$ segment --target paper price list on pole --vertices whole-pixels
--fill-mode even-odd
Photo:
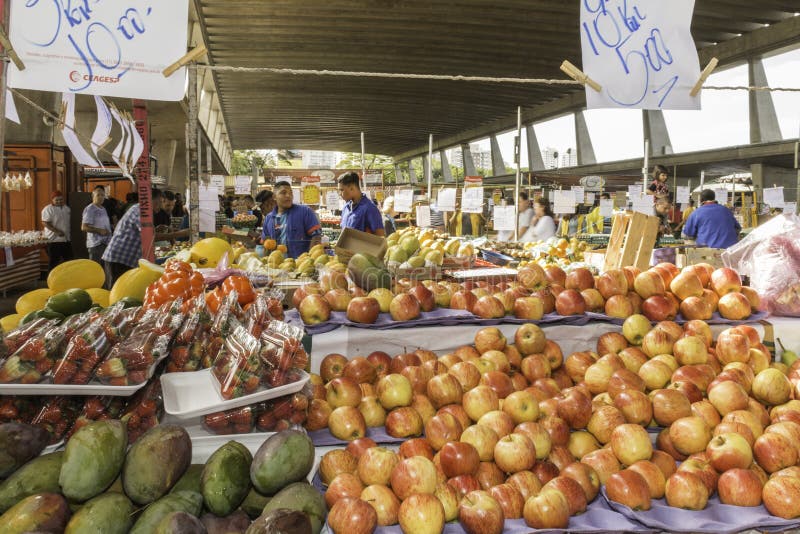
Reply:
[[[409,213],[412,211],[413,197],[413,189],[399,189],[395,191],[395,211],[402,213]]]
[[[553,212],[561,214],[574,214],[576,206],[575,197],[575,193],[571,190],[555,190],[553,197]]]
[[[443,212],[455,212],[456,196],[456,189],[452,188],[447,188],[439,191],[437,198],[437,207],[438,211]]]
[[[425,205],[420,205],[416,207],[416,226],[422,228],[431,226],[431,216],[430,207]]]
[[[462,197],[462,212],[467,213],[483,213],[483,207],[484,187],[468,187],[463,190]]]
[[[516,217],[515,210],[515,206],[494,206],[493,211],[494,230],[501,231],[514,231],[516,228],[515,221]]]

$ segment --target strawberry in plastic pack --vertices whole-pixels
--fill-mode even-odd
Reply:
[[[77,418],[83,405],[84,397],[55,396],[53,397],[48,397],[44,404],[36,416],[32,419],[31,424],[43,428],[51,435],[50,444],[54,444],[62,440],[68,431],[73,425]]]
[[[0,424],[5,423],[13,422],[29,424],[40,410],[40,397],[16,396],[0,396]]]
[[[224,343],[216,356],[212,370],[212,374],[219,384],[221,396],[225,399],[237,398],[254,392],[259,388],[263,371],[262,364],[259,354],[259,341],[254,337],[240,324],[236,324],[231,334],[224,339]]]
[[[121,419],[126,424],[128,433],[128,441],[132,444],[145,432],[158,424],[160,419],[163,415],[163,399],[160,380],[156,377],[152,379],[128,401],[123,412]]]
[[[308,357],[302,345],[303,329],[279,321],[273,320],[262,334],[261,339],[261,350],[260,355],[265,367],[264,384],[270,387],[278,387],[296,381],[299,375],[290,370],[305,368],[308,363]]]
[[[278,432],[288,428],[292,425],[300,425],[304,424],[307,418],[307,413],[309,402],[309,395],[305,392],[299,392],[294,394],[281,397],[265,402],[265,408],[261,411],[256,426],[259,432]]]
[[[68,439],[79,429],[94,421],[100,421],[120,418],[125,405],[126,398],[122,397],[96,396],[86,397],[82,410],[77,419],[68,432],[65,438]]]
[[[203,419],[203,426],[209,432],[218,435],[243,434],[249,433],[253,431],[257,419],[264,408],[264,402],[252,405],[205,415]]]
[[[62,358],[55,366],[53,370],[53,382],[57,384],[71,384],[82,385],[87,384],[92,377],[94,370],[112,347],[112,343],[101,320],[89,324],[71,339]]]
[[[195,371],[200,369],[203,350],[208,338],[207,332],[210,327],[210,317],[202,295],[190,300],[185,307],[186,311],[186,317],[177,334],[170,350],[170,358],[167,368],[167,372],[184,372]]]
[[[16,383],[29,384],[41,382],[46,374],[52,370],[55,362],[61,355],[61,348],[67,337],[67,328],[63,325],[43,331],[27,340],[18,350],[5,361],[0,369],[0,383]]]
[[[24,343],[41,332],[48,330],[58,324],[57,320],[41,318],[37,318],[8,333],[3,340],[6,354],[12,354],[18,350]]]

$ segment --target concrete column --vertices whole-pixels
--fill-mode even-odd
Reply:
[[[464,173],[465,176],[476,176],[477,174],[469,143],[461,144]]]
[[[780,141],[782,137],[771,93],[767,91],[749,91],[750,143],[762,143]],[[763,64],[760,59],[749,59],[748,64],[748,81],[750,86],[767,86],[768,84]]]
[[[450,183],[454,182],[448,159],[444,150],[439,151],[441,161],[443,181],[446,183]]]
[[[399,164],[395,162],[394,166],[395,176],[395,182],[396,184],[403,183],[404,181],[404,176],[401,169]]]
[[[493,176],[503,175],[507,174],[501,151],[500,150],[496,135],[490,135],[490,143],[492,163],[492,170]]]
[[[653,156],[673,154],[673,150],[668,129],[665,122],[663,111],[659,110],[643,110],[643,128],[644,138],[650,140],[650,155]]]
[[[537,137],[533,125],[528,125],[525,127],[526,131],[528,154],[528,165],[529,171],[535,171],[544,170],[545,167]]]
[[[413,164],[413,158],[409,160],[408,159],[409,177],[409,183],[414,184],[418,183],[417,182],[417,178]]]
[[[591,139],[583,112],[579,111],[574,113],[575,130],[576,134],[577,150],[577,155],[578,165],[588,165],[597,163]]]

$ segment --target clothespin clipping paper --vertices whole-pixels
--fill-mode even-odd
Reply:
[[[564,60],[560,67],[561,70],[573,79],[585,85],[588,85],[597,92],[601,92],[602,88],[597,82],[590,78],[583,72],[570,62],[568,60]]]
[[[207,49],[205,45],[201,44],[190,51],[174,63],[163,70],[162,73],[165,78],[170,76],[179,69],[191,62],[196,60],[206,53]]]
[[[714,57],[710,60],[708,64],[701,73],[699,79],[692,88],[690,92],[690,96],[694,97],[698,94],[704,84],[712,72],[714,71],[718,64],[718,59]]]

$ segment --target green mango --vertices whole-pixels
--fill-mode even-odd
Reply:
[[[190,491],[179,491],[167,495],[156,501],[144,509],[129,534],[153,534],[156,528],[164,517],[174,512],[186,512],[194,516],[198,516],[202,510],[203,498],[201,494]]]
[[[296,482],[285,487],[271,499],[262,512],[262,516],[278,509],[286,509],[299,511],[305,513],[311,521],[313,534],[319,534],[324,524],[327,513],[326,505],[322,494],[313,486],[306,482]]]
[[[0,484],[0,513],[4,512],[21,500],[26,497],[40,493],[59,493],[61,489],[58,481],[63,460],[64,453],[59,451],[34,458],[23,466]]]
[[[252,455],[246,447],[236,441],[229,441],[216,450],[206,462],[201,481],[202,491],[206,507],[214,514],[221,517],[229,515],[237,509],[247,495],[250,488],[249,472],[252,461]]]
[[[67,443],[59,480],[64,496],[75,501],[85,501],[101,493],[112,484],[119,474],[123,464],[127,447],[127,428],[118,420],[92,422],[76,431]]]
[[[134,506],[125,495],[118,493],[104,493],[85,503],[72,517],[66,527],[64,534],[81,534],[85,533],[102,534],[126,534],[130,529],[133,523],[133,517],[135,510]]]
[[[37,318],[54,319],[61,321],[65,318],[63,314],[45,308],[45,309],[33,311],[25,315],[20,321],[20,326],[25,324]]]
[[[312,534],[312,523],[308,514],[301,511],[282,508],[273,510],[259,517],[251,524],[244,534],[272,534],[276,533],[307,534]]]
[[[159,425],[150,429],[132,445],[126,457],[122,473],[124,490],[134,503],[142,505],[151,503],[166,494],[173,485],[179,480],[191,463],[191,440],[185,428],[175,425]]]
[[[312,469],[315,457],[314,446],[311,440],[305,432],[296,430],[284,430],[269,437],[261,446],[255,455],[250,470],[250,477],[253,484],[260,494],[273,495],[287,485],[293,482],[304,480]]]
[[[171,489],[169,493],[173,493],[177,491],[185,491],[187,490],[202,493],[201,478],[205,466],[202,464],[192,464],[189,467]]]
[[[3,514],[0,518],[0,534],[21,534],[35,532],[62,532],[66,525],[70,514],[67,502],[62,496],[55,493],[41,493],[24,498]]]
[[[58,313],[64,316],[76,314],[84,312],[90,309],[93,304],[91,297],[85,290],[81,289],[73,288],[54,295],[48,299],[45,309]]]
[[[255,488],[251,488],[249,492],[239,507],[252,519],[255,519],[259,517],[267,503],[270,501],[271,497],[261,495]]]
[[[187,512],[177,511],[170,513],[162,518],[156,527],[154,534],[205,534],[207,530],[201,520]]]
[[[7,423],[0,425],[0,479],[7,477],[33,458],[39,455],[49,442],[50,435],[44,428],[20,423]]]

